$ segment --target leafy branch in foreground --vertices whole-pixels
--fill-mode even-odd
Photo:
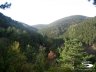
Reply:
[[[5,3],[0,5],[0,8],[3,9],[10,8],[11,7],[11,3],[5,2]]]

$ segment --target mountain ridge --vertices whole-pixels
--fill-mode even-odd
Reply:
[[[37,29],[24,23],[14,20],[9,17],[4,15],[5,14],[0,13],[0,21],[3,23],[0,23],[0,27],[2,27],[6,28],[10,26],[16,26],[14,27],[19,28],[24,29],[22,30],[27,29],[29,31],[33,30],[31,31],[37,31]],[[21,28],[21,27],[22,27],[23,28]]]
[[[82,16],[82,15],[73,15],[73,16],[69,16],[69,17],[67,17],[57,20],[49,24],[49,25],[47,25],[48,26],[40,30],[40,31],[43,35],[46,35],[50,37],[56,37],[57,36],[58,37],[59,35],[62,35],[67,29],[71,25],[80,23],[82,21],[90,17]],[[48,35],[49,34],[49,35]]]

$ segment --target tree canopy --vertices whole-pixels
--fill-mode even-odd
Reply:
[[[87,0],[89,1],[93,1],[93,4],[96,5],[96,0]]]
[[[0,5],[0,8],[3,9],[10,8],[11,7],[11,3],[5,2],[5,3]]]

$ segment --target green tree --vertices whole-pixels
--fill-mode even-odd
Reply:
[[[4,67],[4,72],[21,72],[22,69],[22,65],[26,63],[26,56],[25,58],[24,54],[21,53],[20,50],[19,42],[15,41],[7,47],[8,49],[6,52],[6,53],[3,59],[5,64]]]
[[[27,58],[27,62],[29,63],[33,63],[34,64],[36,60],[36,53],[35,48],[28,44],[26,47],[26,49],[25,54]]]
[[[44,72],[46,69],[46,59],[45,48],[44,47],[40,47],[39,52],[36,58],[36,66],[37,72]]]
[[[65,67],[63,68],[67,67],[71,69],[72,70],[78,69],[81,68],[82,61],[83,61],[87,54],[84,52],[84,49],[81,42],[76,39],[72,39],[68,40],[65,40],[64,47],[63,46],[62,50],[60,54],[61,60],[60,58],[61,62],[61,67]]]
[[[4,71],[6,68],[6,62],[5,64],[6,58],[8,54],[7,51],[8,53],[9,40],[6,38],[2,37],[1,39],[0,37],[0,72],[4,72]]]

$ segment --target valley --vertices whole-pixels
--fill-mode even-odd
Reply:
[[[63,18],[49,24],[45,25],[41,24],[32,26],[14,20],[9,17],[5,16],[4,14],[0,13],[0,72],[78,72],[95,72],[96,70],[96,17],[88,17],[79,15],[75,15]],[[93,66],[89,68],[82,64],[83,62],[90,62],[92,65]],[[90,63],[86,63],[88,64]]]

